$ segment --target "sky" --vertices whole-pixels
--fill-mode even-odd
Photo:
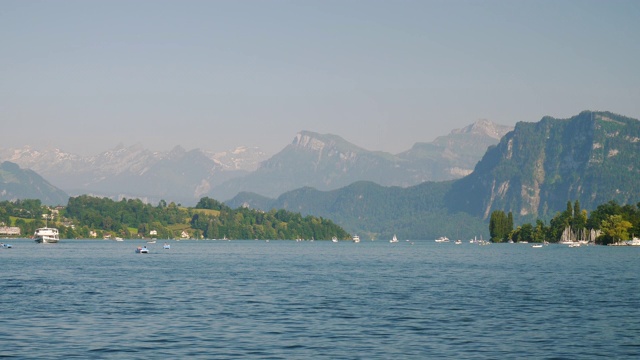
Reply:
[[[239,146],[255,146],[273,155],[289,144],[300,130],[335,134],[362,148],[397,153],[407,150],[416,142],[427,142],[483,118],[509,126],[519,121],[536,122],[546,115],[565,119],[585,110],[602,110],[640,119],[640,1],[598,0],[529,1],[333,0],[243,0],[177,1],[148,0],[66,1],[0,0],[0,147],[56,148],[81,155],[94,155],[120,145],[142,145],[152,150],[167,151],[179,144],[186,149],[229,150]]]

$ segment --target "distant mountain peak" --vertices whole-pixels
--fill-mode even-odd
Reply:
[[[321,140],[319,134],[306,131],[302,131],[297,134],[294,138],[292,145],[295,147],[303,148],[316,151],[321,151],[326,145],[325,141]]]
[[[292,147],[318,152],[322,152],[327,149],[336,150],[342,152],[351,152],[356,153],[365,152],[367,151],[347,141],[338,135],[330,134],[321,134],[309,131],[301,131],[295,136],[291,145]]]
[[[485,135],[498,140],[504,136],[507,133],[513,129],[513,127],[497,124],[487,119],[481,119],[461,129],[456,129],[451,131],[451,134],[468,134]]]

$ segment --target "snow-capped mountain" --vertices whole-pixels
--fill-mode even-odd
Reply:
[[[259,163],[267,157],[259,148],[241,147],[226,152],[212,152],[198,149],[187,151],[179,145],[168,152],[151,151],[138,145],[130,146],[119,145],[114,148],[94,156],[85,157],[65,152],[59,149],[40,150],[27,146],[16,149],[0,149],[0,160],[13,162],[26,169],[30,169],[43,176],[54,185],[72,195],[87,194],[117,198],[139,198],[152,203],[161,200],[189,203],[194,203],[211,188],[234,177],[242,175],[256,169]]]

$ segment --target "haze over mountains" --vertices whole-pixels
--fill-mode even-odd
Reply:
[[[59,176],[65,175],[64,169],[79,178],[83,176],[94,189],[129,197],[136,192],[158,196],[167,201],[180,201],[167,195],[176,194],[185,197],[185,204],[196,196],[207,196],[221,189],[238,195],[225,202],[233,208],[244,206],[263,210],[282,209],[329,218],[350,232],[373,238],[384,238],[396,233],[408,238],[424,239],[446,235],[463,237],[486,233],[486,219],[493,210],[512,212],[517,222],[551,218],[556,212],[564,210],[568,201],[580,201],[583,209],[590,209],[613,200],[621,204],[637,204],[640,197],[640,121],[614,113],[585,111],[568,119],[546,117],[535,123],[519,122],[512,131],[487,123],[479,122],[429,143],[415,145],[412,149],[396,155],[364,150],[335,135],[325,135],[302,131],[279,153],[261,163],[245,160],[241,154],[253,154],[249,149],[239,151],[228,158],[243,161],[217,162],[200,150],[186,151],[178,146],[169,153],[151,153],[143,149],[120,147],[87,161],[60,153],[27,157],[12,151],[16,159],[30,159],[44,170],[56,169]],[[35,190],[29,195],[15,193],[31,188],[47,190],[51,186],[31,170],[23,170],[13,163],[5,163],[0,170],[0,199],[31,198],[41,198],[43,193]],[[252,172],[243,167],[247,163],[257,168]],[[240,184],[229,191],[230,184]],[[17,188],[16,183],[29,186]],[[498,140],[502,130],[506,133]]]
[[[621,204],[637,204],[640,200],[640,121],[608,112],[586,111],[568,119],[544,118],[537,123],[518,122],[513,131],[504,136],[497,146],[491,146],[469,175],[459,180],[442,182],[427,182],[407,188],[385,187],[369,182],[358,182],[334,191],[321,191],[310,188],[303,188],[288,192],[275,199],[244,192],[226,203],[232,207],[245,206],[261,209],[279,208],[330,218],[350,231],[376,238],[389,238],[394,232],[408,238],[431,239],[444,235],[465,237],[486,233],[486,219],[493,210],[511,211],[518,222],[552,218],[555,213],[566,209],[567,201],[580,201],[583,209],[590,209],[613,200]]]
[[[69,197],[66,193],[52,185],[38,174],[32,170],[26,169],[21,169],[17,164],[6,161],[0,163],[0,200],[7,200],[14,201],[20,199],[40,199],[42,203],[51,205],[66,204]]]
[[[511,127],[498,125],[486,120],[481,120],[462,129],[454,130],[447,136],[440,137],[430,143],[416,143],[411,150],[396,155],[362,149],[335,135],[325,135],[304,131],[296,135],[293,142],[269,159],[258,148],[242,147],[223,153],[215,153],[198,149],[187,151],[179,146],[168,152],[153,152],[138,146],[120,146],[95,156],[85,157],[67,153],[57,149],[48,151],[34,150],[28,146],[18,149],[0,149],[0,160],[13,162],[25,169],[31,169],[44,177],[52,184],[73,196],[83,194],[115,198],[137,198],[153,203],[163,200],[186,204],[195,204],[203,195],[226,201],[241,192],[252,192],[272,197],[297,188],[308,186],[323,190],[337,189],[359,180],[370,180],[382,185],[409,186],[428,180],[444,180],[458,178],[469,173],[487,147],[497,142]]]

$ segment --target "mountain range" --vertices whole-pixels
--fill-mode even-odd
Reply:
[[[441,182],[427,182],[406,188],[381,186],[370,182],[358,182],[334,191],[321,191],[311,188],[303,188],[285,193],[274,199],[251,193],[242,193],[226,203],[232,207],[245,206],[261,209],[281,208],[330,218],[348,230],[376,238],[390,237],[394,232],[409,238],[435,238],[443,235],[458,236],[488,235],[485,221],[493,210],[512,212],[517,223],[540,218],[544,220],[565,209],[568,201],[580,201],[583,209],[590,209],[613,200],[621,204],[636,204],[640,199],[640,121],[608,112],[586,111],[568,119],[546,117],[535,123],[520,122],[495,145],[489,148],[470,174],[461,179]]]
[[[235,169],[230,171],[245,172],[236,177],[238,194],[225,203],[233,208],[244,206],[263,210],[282,209],[328,218],[352,233],[357,233],[366,238],[386,238],[395,233],[405,238],[462,237],[487,234],[486,220],[495,209],[513,213],[516,224],[537,219],[547,220],[565,209],[568,201],[579,201],[584,209],[592,210],[597,206],[613,200],[621,204],[637,204],[640,199],[640,121],[610,112],[585,111],[568,119],[545,117],[537,122],[520,122],[492,145],[477,151],[478,161],[471,172],[463,164],[471,159],[473,144],[468,144],[471,134],[479,128],[481,137],[486,138],[486,126],[475,124],[428,144],[417,144],[410,150],[397,155],[361,149],[334,135],[323,135],[303,131],[282,151],[271,158],[261,162],[253,172]],[[151,154],[143,150],[138,151],[155,160],[146,163],[145,157],[125,148],[99,156],[103,163],[125,162],[127,171],[113,167],[114,175],[103,169],[104,178],[90,177],[93,183],[115,192],[126,188],[162,195],[163,187],[152,182],[162,180],[168,186],[190,180],[184,195],[206,194],[229,185],[223,181],[212,187],[213,178],[225,171],[200,150],[186,151],[179,147],[166,154]],[[281,182],[287,184],[280,189],[291,189],[275,196],[266,196]],[[242,190],[256,188],[259,179],[270,184],[260,192]],[[455,180],[458,169],[469,174]],[[146,186],[137,188],[131,184],[139,180]],[[300,175],[300,183],[288,179]],[[20,169],[14,164],[9,164],[9,169]],[[439,179],[428,179],[428,174]],[[322,186],[313,181],[319,179]]]
[[[85,157],[64,152],[58,149],[48,150],[35,150],[28,146],[18,149],[0,149],[0,159],[12,162],[41,174],[57,187],[72,195],[87,194],[115,199],[124,198],[139,198],[147,202],[156,203],[162,199],[187,204],[195,204],[200,197],[207,195],[212,187],[232,178],[243,175],[256,169],[259,163],[267,157],[259,148],[239,147],[231,151],[217,153],[198,149],[187,151],[178,145],[169,152],[154,152],[137,145],[127,147],[119,145],[113,149],[94,156]]]
[[[312,187],[319,190],[331,190],[343,187],[357,181],[371,181],[384,186],[412,186],[427,181],[439,181],[459,178],[470,173],[477,162],[489,146],[497,144],[500,138],[513,128],[496,124],[486,120],[480,120],[464,128],[453,130],[450,134],[436,138],[433,142],[416,143],[411,149],[396,155],[384,152],[367,150],[354,145],[336,135],[302,131],[295,136],[292,143],[287,146],[280,152],[260,164],[257,170],[214,187],[210,194],[213,198],[228,199],[241,192],[252,192],[269,197],[276,197],[284,192],[303,187]]]
[[[241,192],[252,192],[273,198],[288,191],[307,186],[323,190],[337,189],[359,180],[367,180],[390,186],[411,186],[424,181],[454,179],[470,173],[488,146],[496,143],[511,127],[498,125],[486,120],[481,120],[462,129],[456,130],[429,143],[417,143],[409,150],[398,155],[359,148],[336,135],[323,135],[303,130],[294,137],[294,141],[270,159],[258,148],[240,147],[231,151],[218,153],[197,149],[187,151],[179,146],[168,152],[154,152],[137,145],[128,147],[122,145],[94,156],[83,157],[58,150],[35,150],[27,146],[19,149],[0,149],[0,160],[10,161],[40,174],[53,184],[72,196],[86,194],[114,199],[125,198],[139,198],[147,202],[156,203],[162,200],[191,205],[204,196],[225,200],[233,197]]]

